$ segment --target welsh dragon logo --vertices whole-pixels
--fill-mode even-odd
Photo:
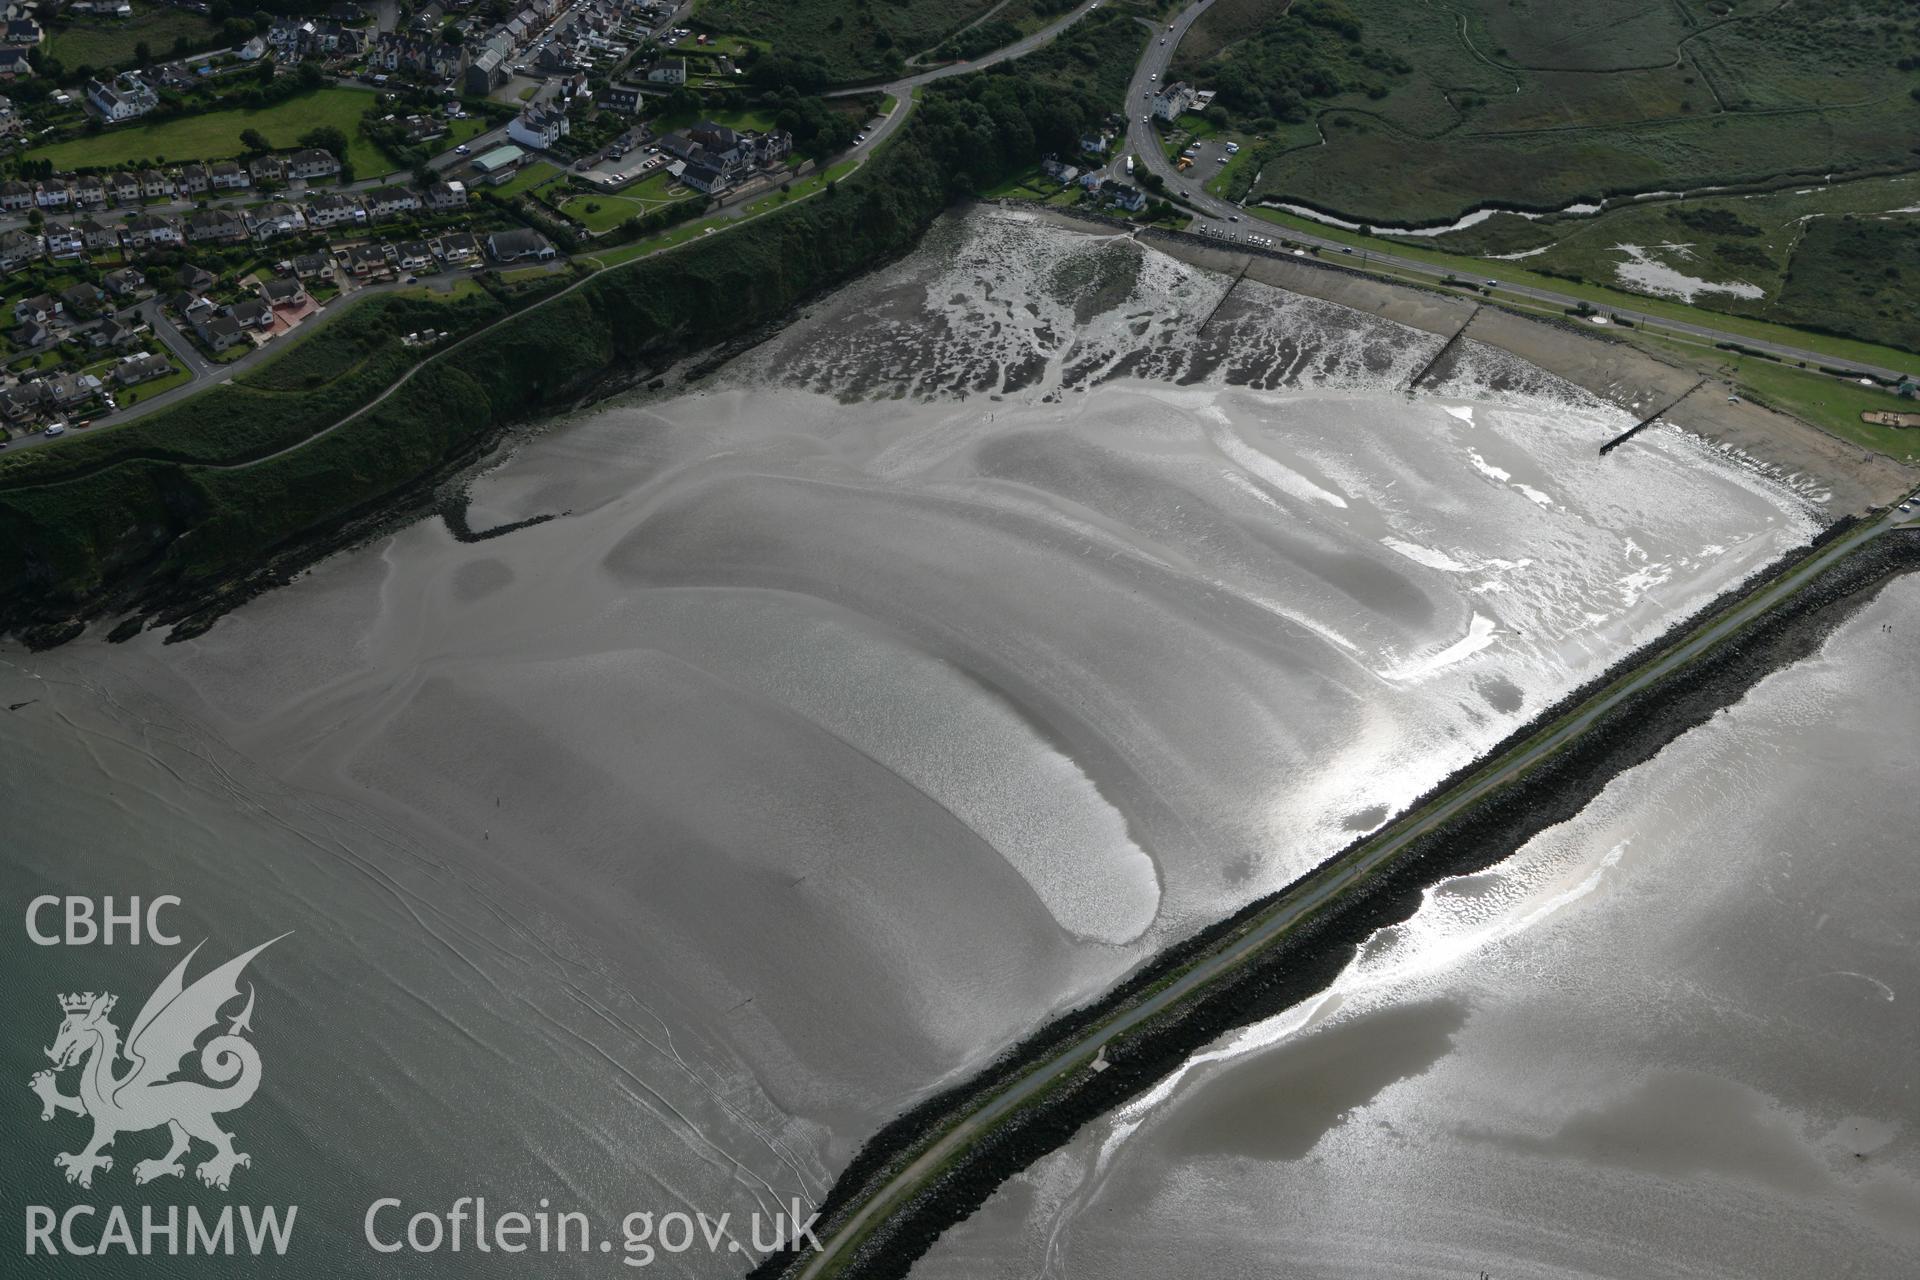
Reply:
[[[45,1051],[55,1068],[35,1073],[29,1086],[43,1100],[42,1121],[66,1111],[93,1119],[93,1137],[79,1152],[58,1154],[53,1161],[70,1181],[90,1189],[95,1171],[111,1171],[114,1160],[104,1153],[120,1133],[167,1127],[171,1145],[161,1158],[140,1160],[133,1169],[136,1184],[185,1173],[182,1160],[196,1139],[215,1149],[194,1171],[205,1185],[227,1190],[235,1167],[252,1165],[250,1156],[235,1149],[232,1135],[218,1126],[214,1116],[237,1110],[253,1098],[262,1076],[258,1051],[244,1036],[251,1028],[255,992],[248,983],[245,1008],[229,1018],[227,1030],[210,1038],[199,1050],[200,1071],[212,1084],[173,1078],[204,1033],[217,1027],[221,1009],[239,996],[238,975],[275,937],[186,985],[184,972],[200,948],[198,944],[157,987],[134,1020],[123,1048],[118,1029],[109,1018],[118,998],[110,993],[71,994],[59,998],[64,1017],[53,1046]],[[77,1065],[80,1071],[77,1096],[59,1093],[57,1074]]]

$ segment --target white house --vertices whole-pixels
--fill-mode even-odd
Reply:
[[[111,124],[137,118],[154,110],[159,104],[157,93],[137,76],[130,73],[123,73],[110,81],[91,81],[88,85],[88,102],[103,119]]]
[[[564,111],[531,106],[508,125],[508,135],[515,142],[525,147],[537,150],[549,149],[570,131],[570,123]]]

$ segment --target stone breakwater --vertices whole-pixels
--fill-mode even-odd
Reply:
[[[1622,772],[1647,761],[1676,739],[1735,702],[1769,673],[1813,654],[1829,633],[1892,578],[1920,568],[1920,530],[1900,530],[1863,546],[1687,666],[1633,693],[1582,735],[1485,800],[1414,842],[1397,860],[1209,989],[1200,1000],[1108,1045],[1108,1070],[1076,1072],[980,1140],[858,1247],[843,1275],[902,1277],[946,1229],[970,1216],[1007,1179],[1066,1143],[1082,1125],[1141,1094],[1222,1033],[1272,1016],[1323,990],[1349,965],[1355,950],[1377,931],[1410,918],[1433,883],[1500,863],[1539,832],[1573,817]],[[821,1206],[828,1226],[861,1190],[881,1184],[951,1122],[1098,1023],[1237,933],[1295,889],[1291,885],[1163,952],[1105,998],[1043,1027],[974,1080],[928,1100],[879,1131],[849,1166]],[[1536,716],[1483,760],[1524,741],[1669,644],[1664,639],[1629,656]],[[1794,553],[1726,595],[1690,622],[1689,631],[1732,607],[1743,595],[1853,527],[1845,521],[1830,527],[1806,552]],[[759,1280],[796,1274],[803,1258],[790,1254],[771,1257],[749,1274]],[[1482,766],[1478,761],[1443,782],[1409,809],[1416,810]]]

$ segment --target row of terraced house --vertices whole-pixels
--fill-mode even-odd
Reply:
[[[219,245],[266,242],[307,231],[373,223],[419,212],[446,213],[466,208],[469,194],[460,182],[437,182],[423,192],[401,185],[377,187],[363,192],[325,191],[310,193],[304,202],[271,201],[250,207],[198,209],[183,215],[143,212],[116,223],[88,216],[69,222],[50,220],[38,231],[23,229],[0,233],[0,270],[13,270],[44,258],[55,262],[112,253],[141,257],[176,250],[188,245]]]
[[[125,170],[111,173],[57,176],[34,184],[14,179],[0,184],[0,212],[47,211],[140,205],[155,200],[184,199],[219,192],[283,185],[294,180],[309,182],[338,176],[341,163],[328,150],[306,149],[287,154],[270,153],[256,157],[244,165],[236,161],[218,161],[207,164],[194,163],[170,169]]]

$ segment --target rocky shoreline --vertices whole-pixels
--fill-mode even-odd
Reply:
[[[1892,578],[1920,568],[1920,529],[1889,532],[1851,553],[1785,601],[1682,669],[1638,691],[1581,736],[1504,788],[1417,841],[1382,872],[1211,989],[1204,1000],[1109,1045],[1106,1071],[1077,1073],[973,1146],[933,1184],[862,1243],[843,1275],[902,1277],[945,1230],[973,1214],[1002,1183],[1069,1140],[1084,1124],[1139,1095],[1221,1034],[1285,1010],[1328,987],[1375,931],[1411,917],[1427,888],[1447,878],[1482,870],[1506,858],[1539,832],[1575,816],[1612,780],[1737,701],[1766,675],[1815,653],[1828,634]],[[1290,885],[1160,954],[1100,1001],[1048,1023],[969,1082],[927,1100],[878,1132],[850,1163],[821,1206],[827,1221],[863,1188],[881,1183],[973,1104],[1076,1039],[1081,1031],[1160,983],[1203,951],[1240,931],[1296,888]],[[1491,751],[1409,806],[1416,810],[1674,641],[1671,635],[1643,648],[1547,708]],[[1854,525],[1842,520],[1805,549],[1760,572],[1688,621],[1688,632]],[[773,1255],[748,1274],[758,1280],[790,1275],[801,1257]]]

